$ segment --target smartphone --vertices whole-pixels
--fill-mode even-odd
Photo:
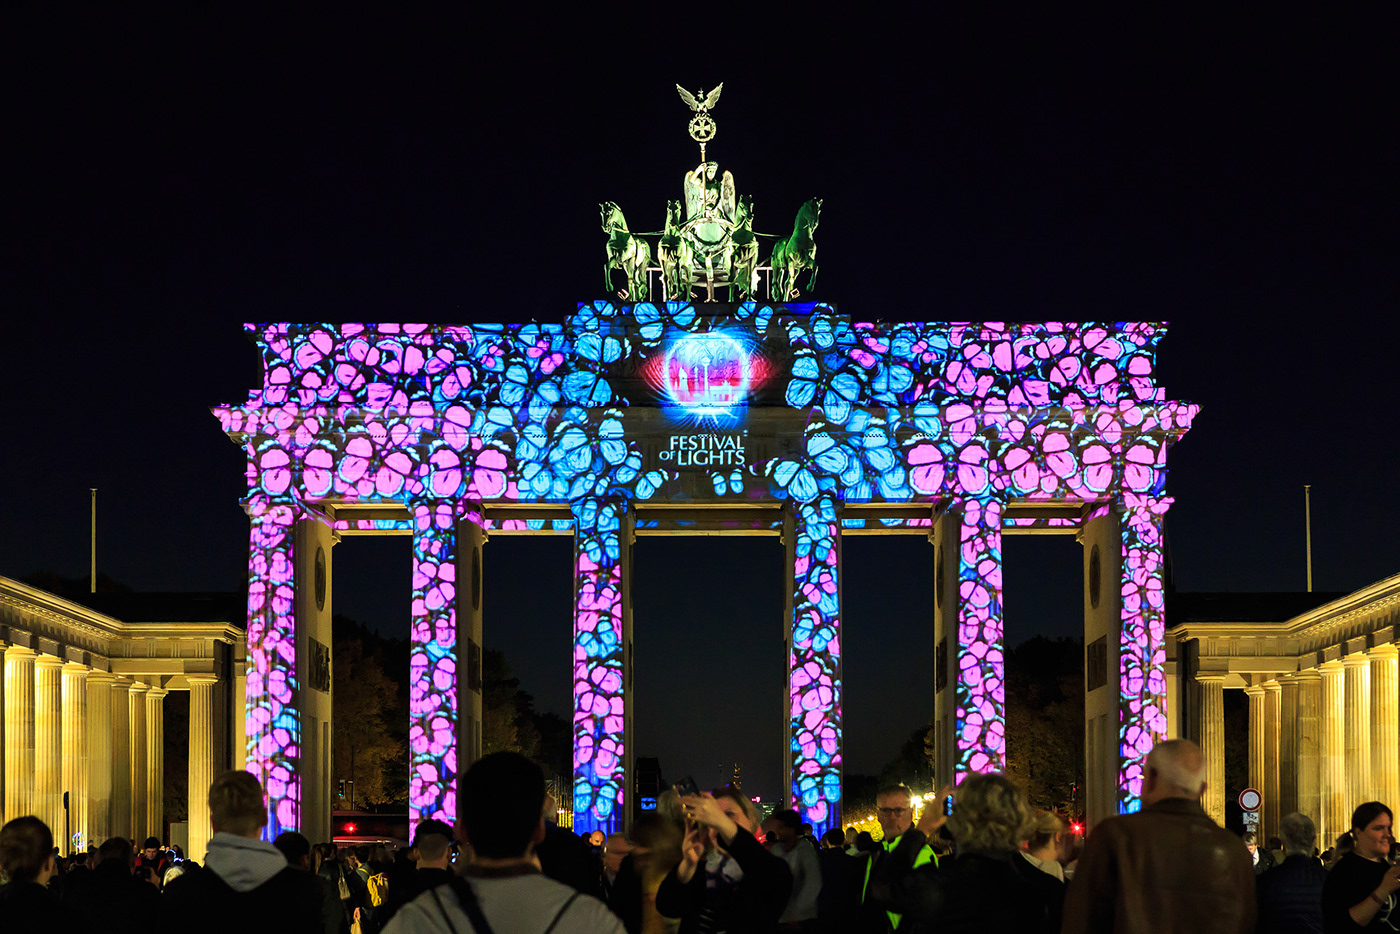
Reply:
[[[692,776],[686,776],[673,786],[679,796],[695,796],[700,794],[700,789]]]

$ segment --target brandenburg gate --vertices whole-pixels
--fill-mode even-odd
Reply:
[[[227,434],[246,451],[250,526],[246,763],[269,790],[269,836],[294,827],[316,840],[330,838],[330,551],[340,535],[393,534],[412,536],[410,820],[457,816],[457,775],[481,753],[482,546],[489,535],[569,534],[574,540],[572,637],[575,830],[622,828],[633,808],[631,553],[636,537],[693,533],[779,536],[785,549],[786,749],[789,800],[819,832],[839,824],[842,795],[842,537],[853,534],[924,535],[935,548],[936,773],[940,782],[1004,766],[1002,535],[1077,534],[1084,544],[1089,812],[1091,820],[1138,807],[1145,754],[1166,731],[1161,540],[1169,446],[1189,429],[1196,406],[1168,400],[1153,378],[1162,325],[1146,323],[881,322],[796,298],[798,273],[814,269],[817,200],[804,204],[793,231],[761,266],[752,251],[752,205],[711,162],[685,174],[686,221],[672,208],[653,263],[643,234],[629,234],[615,205],[604,206],[608,266],[627,276],[622,296],[580,304],[561,324],[277,323],[247,326],[263,357],[264,381],[242,405],[215,408]]]

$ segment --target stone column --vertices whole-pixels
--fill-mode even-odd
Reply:
[[[80,835],[83,848],[92,841],[89,817],[87,707],[87,678],[90,671],[86,665],[71,663],[62,666],[62,790],[69,793],[68,824],[69,839],[60,846],[66,855],[72,848],[71,835]]]
[[[1207,784],[1202,803],[1207,815],[1223,826],[1225,813],[1224,744],[1223,675],[1197,675],[1201,697],[1199,734],[1202,738],[1202,748],[1206,760]]]
[[[1345,727],[1347,814],[1360,804],[1374,799],[1370,752],[1371,728],[1370,703],[1371,699],[1370,662],[1365,653],[1356,653],[1343,659],[1345,675]]]
[[[795,503],[785,512],[784,525],[787,624],[785,634],[789,671],[784,707],[788,746],[787,771],[789,805],[820,834],[840,824],[839,790],[842,779],[842,672],[840,650],[842,577],[840,524],[836,499],[824,494],[811,503]]]
[[[1400,667],[1397,663],[1400,654],[1394,644],[1374,646],[1369,653],[1371,664],[1371,766],[1375,799],[1386,803],[1393,808],[1392,801],[1400,801]]]
[[[1297,715],[1294,725],[1294,735],[1296,790],[1296,809],[1312,818],[1319,829],[1319,844],[1325,843],[1330,846],[1332,841],[1325,837],[1322,816],[1321,792],[1322,734],[1322,675],[1317,669],[1308,669],[1295,674]]]
[[[92,670],[88,672],[86,679],[87,702],[86,707],[88,812],[88,830],[89,842],[99,845],[113,835],[111,819],[112,773],[112,688],[116,678],[109,672]]]
[[[123,676],[113,680],[110,699],[111,747],[110,774],[111,778],[110,818],[110,835],[130,838],[132,831],[130,716],[130,690],[133,682]]]
[[[1248,701],[1248,785],[1262,793],[1265,786],[1265,692],[1261,685],[1251,685],[1244,688]]]
[[[458,676],[458,742],[457,757],[459,770],[464,771],[482,756],[482,733],[484,706],[482,670],[484,565],[483,556],[486,535],[481,525],[469,518],[458,522],[458,563],[457,638],[459,663],[463,665]],[[460,801],[457,814],[463,813]]]
[[[4,817],[5,793],[5,764],[4,760],[6,747],[5,736],[5,668],[5,657],[8,643],[0,639],[0,818]]]
[[[1351,809],[1346,778],[1346,699],[1345,670],[1342,661],[1332,660],[1319,666],[1322,678],[1322,703],[1320,713],[1320,800],[1321,804],[1320,843],[1330,846],[1340,834],[1347,831]]]
[[[1263,795],[1263,816],[1261,844],[1267,841],[1268,836],[1278,834],[1280,817],[1287,812],[1280,811],[1281,803],[1280,736],[1281,728],[1281,687],[1279,682],[1271,680],[1262,685],[1265,691],[1264,744],[1264,786],[1259,789]]]
[[[1298,810],[1297,728],[1298,716],[1298,683],[1295,675],[1281,675],[1278,681],[1280,686],[1279,741],[1278,761],[1280,790],[1279,801],[1279,814],[1285,815]]]
[[[35,790],[34,813],[50,827],[56,842],[63,839],[65,823],[62,802],[62,661],[55,656],[39,655],[34,662],[35,772]]]
[[[189,824],[188,857],[202,864],[209,841],[213,835],[208,804],[208,792],[215,775],[216,742],[213,713],[213,690],[218,678],[211,674],[187,674],[190,693],[189,716],[188,799],[188,820]]]
[[[163,728],[163,701],[168,692],[162,688],[153,686],[146,694],[145,705],[147,740],[145,752],[146,764],[146,809],[150,832],[165,842],[169,843],[165,830],[163,800],[164,741]]]
[[[136,682],[131,685],[129,699],[129,760],[131,815],[131,834],[134,845],[139,848],[144,839],[151,834],[147,809],[147,769],[146,750],[147,736],[144,695],[151,687],[143,682]]]
[[[4,671],[6,686],[4,715],[6,744],[4,750],[5,796],[5,815],[22,816],[36,812],[34,771],[35,717],[34,671],[35,653],[28,648],[12,645],[6,650]]]

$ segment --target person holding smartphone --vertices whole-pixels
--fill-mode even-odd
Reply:
[[[734,934],[774,931],[792,890],[792,875],[785,860],[768,852],[753,835],[760,821],[751,801],[731,785],[712,793],[685,794],[694,788],[677,788],[686,817],[686,832],[682,843],[680,864],[663,879],[655,900],[657,912],[666,918],[681,919],[680,934],[703,930],[716,930]]]

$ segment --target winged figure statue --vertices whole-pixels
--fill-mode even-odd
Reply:
[[[720,96],[722,89],[722,83],[716,86],[707,96],[702,87],[697,95],[693,95],[677,83],[676,87],[682,100],[689,108],[698,113],[706,113],[716,104]]]

